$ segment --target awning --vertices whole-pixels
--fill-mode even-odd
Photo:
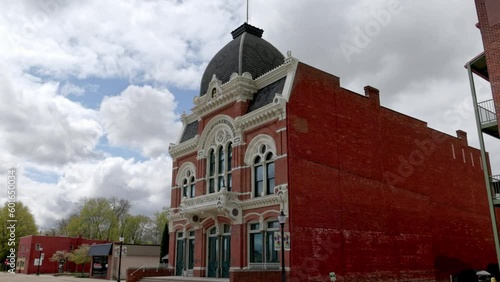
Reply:
[[[88,256],[107,256],[111,255],[112,247],[113,244],[111,243],[107,243],[109,244],[101,244],[91,245],[88,254]]]

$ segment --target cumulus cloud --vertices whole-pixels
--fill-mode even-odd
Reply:
[[[69,162],[96,156],[95,147],[103,133],[103,129],[97,119],[96,112],[71,101],[64,97],[57,94],[58,84],[52,81],[46,82],[33,81],[25,74],[19,73],[15,76],[0,72],[0,121],[0,128],[5,138],[0,139],[0,143],[5,150],[18,158],[22,158],[43,165],[59,166]]]
[[[119,157],[109,157],[97,162],[80,162],[65,166],[57,183],[41,183],[26,177],[22,167],[18,168],[18,178],[17,199],[28,205],[34,214],[38,225],[46,227],[54,226],[56,222],[73,212],[80,199],[87,197],[116,197],[128,200],[132,203],[132,213],[150,215],[159,210],[170,205],[170,196],[171,158],[164,156],[143,161],[136,161],[132,159],[126,159]],[[3,193],[0,197],[0,203],[8,200]]]
[[[17,1],[10,4],[0,18],[0,26],[8,26],[10,29],[1,29],[7,39],[0,49],[15,56],[21,67],[26,70],[36,67],[38,75],[64,78],[70,75],[81,79],[93,76],[100,77],[124,77],[134,81],[154,80],[180,87],[196,88],[206,62],[229,36],[227,27],[234,27],[238,24],[233,14],[238,11],[243,4],[228,0],[222,1],[155,1],[141,2],[127,1],[109,2],[96,0],[78,4],[70,1]],[[194,11],[204,11],[204,20]]]
[[[175,113],[176,104],[174,96],[167,89],[156,89],[149,86],[142,87],[131,85],[117,96],[105,97],[102,102],[100,110],[109,142],[112,146],[123,146],[135,149],[139,149],[144,156],[156,157],[162,154],[166,154],[168,149],[168,144],[175,141],[182,126]]]

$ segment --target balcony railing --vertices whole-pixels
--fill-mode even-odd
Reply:
[[[480,120],[481,124],[489,123],[492,122],[496,121],[496,116],[495,105],[493,99],[489,100],[478,103],[478,107]]]
[[[217,192],[205,195],[197,196],[193,198],[183,198],[179,207],[179,215],[188,219],[191,223],[196,224],[203,218],[209,216],[216,216],[220,215],[227,216],[239,223],[242,220],[241,201],[239,197],[249,194],[247,193],[243,193],[233,192],[223,189]]]
[[[490,187],[491,185],[493,199],[498,200],[500,200],[500,175],[494,175],[490,177]]]
[[[249,263],[249,266],[247,266],[251,269],[279,269],[280,267],[280,263],[278,262],[276,263],[272,262],[274,263],[267,262],[269,263]]]

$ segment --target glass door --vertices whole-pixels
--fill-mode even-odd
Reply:
[[[223,233],[219,236],[216,226],[209,230],[208,245],[208,254],[207,277],[218,277],[229,278],[229,273],[231,262],[231,246],[230,242],[231,238],[230,231],[230,225],[223,225]]]
[[[184,246],[185,240],[184,242],[183,232],[178,232],[177,234],[177,238],[176,243],[177,241],[176,248],[177,252],[176,253],[175,276],[182,276],[183,274],[185,263],[184,257],[185,255]]]

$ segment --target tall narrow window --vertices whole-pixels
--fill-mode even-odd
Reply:
[[[192,172],[190,171],[188,171],[185,178],[183,179],[182,186],[182,196],[187,198],[191,198],[195,197],[195,185],[196,181],[194,176]]]
[[[232,143],[229,143],[227,146],[227,179],[226,184],[228,192],[229,191],[231,191],[232,187],[232,173],[231,175],[232,167]]]
[[[211,149],[209,154],[209,158],[207,166],[208,189],[208,193],[212,193],[220,191],[224,186],[226,190],[231,191],[232,189],[232,177],[231,173],[232,169],[232,143],[229,142],[225,145],[221,145],[216,149]]]
[[[209,160],[209,169],[208,167],[209,173],[209,180],[208,187],[209,193],[214,193],[215,191],[215,154],[214,150],[212,150],[210,151]]]
[[[269,152],[265,145],[262,145],[259,151],[260,153],[254,158],[253,167],[253,196],[258,197],[266,195],[274,194],[275,182],[275,170],[274,157],[272,152]]]
[[[272,153],[268,152],[266,156],[266,193],[269,194],[274,194],[275,178],[275,171],[274,162],[272,159]]]
[[[225,162],[224,157],[225,159],[224,152],[224,148],[221,146],[218,151],[218,190],[219,192],[223,185],[224,187],[224,182]]]
[[[189,196],[191,198],[195,197],[195,180],[194,176],[191,176],[190,183],[191,181],[190,185]]]
[[[188,186],[187,179],[184,179],[183,183],[182,190],[183,197],[187,197],[188,190]]]
[[[264,185],[263,180],[263,166],[261,163],[261,159],[260,157],[256,157],[254,163],[255,164],[254,169],[254,196],[257,197],[262,196],[263,188]]]
[[[255,223],[254,224],[250,224],[250,241],[249,239],[250,244],[249,249],[250,259],[250,263],[262,263],[263,261],[263,239],[262,234],[259,229],[260,225],[261,224]]]

